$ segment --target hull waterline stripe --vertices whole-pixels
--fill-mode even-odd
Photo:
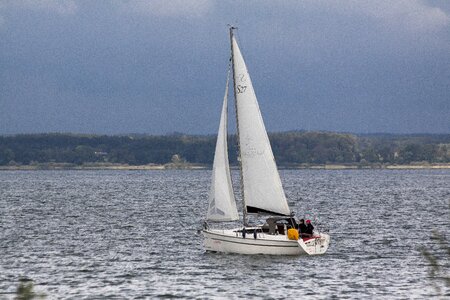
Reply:
[[[206,231],[204,231],[205,233],[218,236],[237,240],[235,241],[226,239],[222,239],[213,237],[207,237],[211,239],[219,241],[226,242],[255,246],[274,247],[293,247],[298,248],[299,246],[297,242],[295,245],[290,245],[293,243],[290,241],[272,241],[264,240],[260,239],[260,241],[275,243],[281,243],[285,245],[272,245],[274,244],[269,245],[247,242],[241,242],[239,241],[246,240],[251,240],[249,239],[245,239],[238,237],[229,236],[213,233]]]
[[[233,239],[237,239],[241,240],[243,239],[242,237],[238,237],[222,234],[215,233],[210,231],[202,231],[208,234],[215,235],[220,237],[224,237]],[[258,239],[260,240],[272,242],[279,243],[283,243],[290,244],[294,242],[294,240],[272,240]],[[252,233],[247,233],[249,234],[252,236],[253,236]]]
[[[300,246],[296,245],[266,245],[262,244],[246,243],[236,241],[228,240],[224,240],[216,238],[210,238],[210,239],[224,242],[228,242],[233,243],[247,245],[255,246],[272,247],[293,247],[297,248]]]

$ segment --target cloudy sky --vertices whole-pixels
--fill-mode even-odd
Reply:
[[[391,133],[450,133],[450,1],[403,0],[343,1],[203,0],[95,1],[83,0],[0,0],[0,134],[58,132],[111,134],[132,133],[162,134],[176,132],[195,134],[214,134],[218,126],[229,55],[228,22],[239,26],[238,39],[250,72],[268,131],[303,130],[319,130],[360,133],[384,132]]]

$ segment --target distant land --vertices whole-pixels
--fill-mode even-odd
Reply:
[[[216,137],[211,135],[206,136],[178,134],[156,136],[148,135],[96,135],[49,133],[47,134],[27,134],[0,136],[0,170],[68,169],[193,169],[210,168],[213,161]],[[399,168],[450,168],[450,134],[355,134],[324,132],[294,131],[268,134],[279,168],[310,168],[339,169],[380,168],[394,169]],[[236,136],[229,136],[229,156],[231,166],[237,166],[237,157]]]

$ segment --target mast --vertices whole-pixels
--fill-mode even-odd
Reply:
[[[255,213],[289,216],[291,212],[284,191],[273,153],[253,86],[244,58],[234,35],[233,28],[230,28],[230,35],[232,43],[233,73],[237,122],[237,131],[239,143],[239,153],[241,172],[241,184],[243,195],[244,213],[250,214]],[[244,221],[247,221],[245,214]]]
[[[237,103],[236,91],[236,87],[235,70],[234,61],[233,38],[233,30],[238,28],[236,27],[230,26],[229,30],[230,32],[231,55],[231,59],[233,74],[233,86],[235,105],[236,124],[237,128],[237,135],[238,155],[238,159],[240,170],[240,179],[241,193],[243,209],[243,222],[244,226],[248,226],[247,217],[247,213],[245,199],[244,187],[243,174],[243,170],[241,156],[241,152],[239,138],[239,123]]]

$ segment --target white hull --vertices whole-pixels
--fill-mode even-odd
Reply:
[[[324,254],[328,248],[330,240],[329,235],[321,233],[306,241],[301,240],[289,240],[286,235],[271,235],[263,233],[258,233],[256,240],[252,234],[247,233],[244,239],[238,229],[230,230],[208,229],[203,231],[205,251],[244,254],[256,254],[279,255],[313,255]]]

